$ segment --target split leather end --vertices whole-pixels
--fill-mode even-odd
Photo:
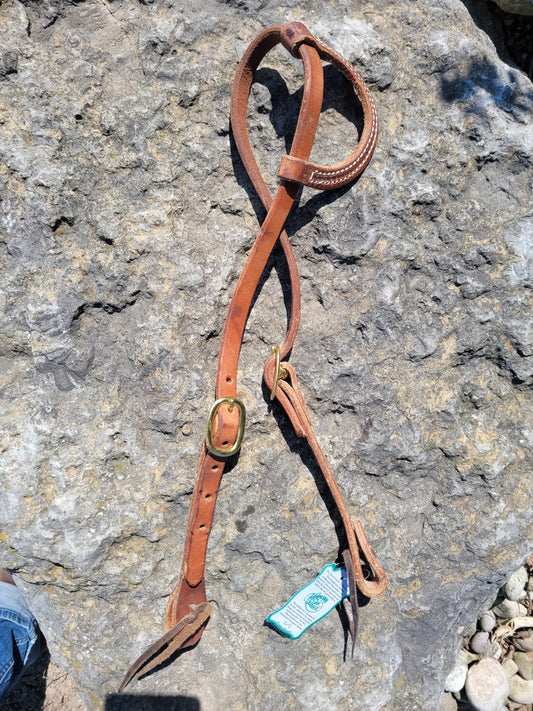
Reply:
[[[138,679],[159,666],[181,648],[185,647],[187,641],[191,639],[202,627],[206,625],[211,613],[212,608],[210,602],[204,602],[198,605],[190,604],[190,612],[184,617],[170,630],[147,649],[129,668],[117,692],[121,693],[133,679]]]

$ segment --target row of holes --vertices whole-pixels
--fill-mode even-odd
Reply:
[[[206,501],[210,501],[213,495],[209,494],[205,494],[204,499]],[[198,529],[202,531],[206,529],[206,524],[202,524],[198,526],[200,527]],[[218,470],[219,466],[220,465],[213,465],[211,468],[214,472]]]
[[[234,381],[233,380],[231,376],[226,376],[226,383],[230,384]],[[208,501],[212,498],[211,494],[206,494],[204,498],[205,501]],[[202,524],[198,526],[200,527],[198,529],[202,531],[206,529],[206,524]],[[214,465],[213,467],[212,465],[212,471],[217,471],[218,467],[218,465]],[[229,443],[227,441],[222,443],[223,447]]]

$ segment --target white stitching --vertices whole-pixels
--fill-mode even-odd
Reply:
[[[334,176],[348,172],[353,168],[358,167],[358,164],[364,161],[368,153],[372,150],[375,145],[377,137],[377,123],[374,121],[371,133],[365,146],[361,154],[353,161],[340,169],[333,171],[329,171],[313,170],[312,174],[310,178],[312,180],[316,176]]]
[[[371,112],[372,129],[367,142],[363,149],[361,154],[350,163],[335,171],[323,170],[316,169],[312,171],[308,184],[312,187],[312,182],[316,185],[334,185],[345,181],[357,173],[360,165],[374,149],[377,141],[377,130],[378,124],[376,107],[372,96],[368,90],[364,81],[358,71],[354,68],[348,66],[343,58],[334,50],[315,38],[316,42],[324,51],[337,59],[341,65],[340,70],[348,77],[357,93],[357,89],[360,89],[369,100]],[[342,177],[337,179],[333,179],[328,176],[342,175]],[[323,179],[314,176],[325,176]],[[360,86],[356,86],[360,82]]]
[[[338,170],[329,172],[314,170],[309,179],[309,184],[311,187],[311,183],[323,185],[326,184],[337,184],[342,182],[358,172],[360,166],[373,151],[377,142],[377,130],[373,129],[368,141],[363,151],[353,162]],[[329,176],[339,175],[340,173],[342,177],[335,179],[330,179]],[[323,178],[316,178],[317,175],[327,176]]]

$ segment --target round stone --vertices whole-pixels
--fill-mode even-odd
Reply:
[[[489,610],[482,615],[479,622],[482,631],[489,632],[495,627],[496,621],[495,615],[493,611]]]
[[[442,698],[440,707],[439,711],[457,711],[458,706],[457,702],[453,696],[449,693],[445,693]]]
[[[527,705],[533,703],[533,680],[526,680],[517,674],[510,679],[509,684],[510,689],[509,692],[509,698],[518,703]]]
[[[518,667],[516,663],[512,659],[508,658],[502,664],[502,666],[508,679],[514,676],[518,671]]]
[[[461,690],[464,686],[468,668],[465,651],[461,650],[458,656],[454,666],[450,672],[445,682],[445,691],[450,692],[456,692]]]
[[[501,664],[494,659],[490,658],[485,658],[470,667],[467,674],[465,688],[468,699],[476,711],[500,711],[509,694],[509,682]]]
[[[493,613],[499,618],[507,620],[525,614],[527,608],[515,601],[505,599],[500,603],[492,608]]]
[[[497,5],[506,12],[508,13],[526,15],[533,15],[533,0],[495,0]]]
[[[489,637],[489,633],[484,631],[480,631],[473,635],[470,641],[470,647],[473,652],[477,654],[482,654],[489,651],[491,647],[491,643]]]
[[[528,572],[525,566],[522,567],[512,574],[506,584],[503,586],[502,591],[506,598],[512,601],[516,601],[525,596],[525,587],[528,580]]]
[[[525,680],[533,680],[533,651],[527,652],[520,651],[516,651],[513,656],[513,660],[512,660],[517,668],[516,669]]]

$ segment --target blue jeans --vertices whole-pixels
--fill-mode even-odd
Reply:
[[[41,652],[41,639],[37,622],[30,610],[20,590],[14,585],[0,581],[0,699],[7,693],[21,675],[23,671],[37,659]]]

